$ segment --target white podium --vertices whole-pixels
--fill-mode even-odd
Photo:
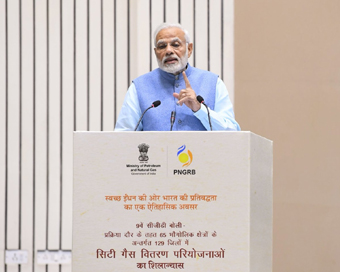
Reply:
[[[120,272],[143,271],[182,271],[265,272],[272,271],[272,142],[250,132],[75,132],[74,137],[74,192],[73,215],[73,272],[114,271]]]

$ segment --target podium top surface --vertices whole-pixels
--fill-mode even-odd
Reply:
[[[243,136],[246,135],[258,137],[268,141],[273,142],[273,141],[267,138],[249,131],[74,131],[74,134],[113,134],[111,133],[118,134],[131,134],[146,135],[165,134],[167,135],[171,133],[178,135],[179,134],[185,134],[190,135],[194,134],[202,136],[204,135],[207,136],[206,132],[208,135],[217,134],[223,134],[223,136],[232,135],[234,136],[237,135]]]

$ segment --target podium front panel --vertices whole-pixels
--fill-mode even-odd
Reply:
[[[189,271],[222,271],[226,272],[259,271],[263,272],[272,271],[272,142],[249,132],[76,132],[74,136],[74,193],[73,216],[73,272],[97,271],[112,272],[153,270],[172,271],[180,270]]]

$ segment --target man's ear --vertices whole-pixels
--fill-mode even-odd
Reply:
[[[189,43],[188,46],[188,59],[191,55],[193,50],[193,43]]]

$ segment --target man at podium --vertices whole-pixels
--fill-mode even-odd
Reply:
[[[199,130],[223,130],[236,131],[241,129],[234,117],[233,107],[226,87],[222,80],[216,74],[193,67],[187,62],[193,51],[193,45],[190,41],[188,33],[180,24],[163,23],[156,30],[154,34],[154,51],[160,67],[133,80],[129,88],[116,124],[115,131],[139,130],[150,131],[161,131],[176,130],[180,131]]]

